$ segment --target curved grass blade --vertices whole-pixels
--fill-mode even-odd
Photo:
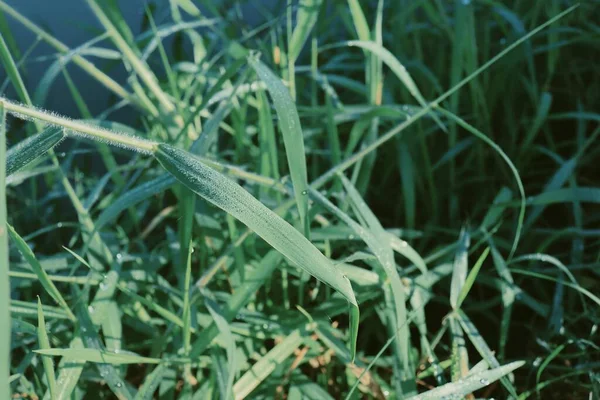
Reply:
[[[454,382],[449,383],[419,395],[410,398],[410,400],[435,400],[449,398],[460,398],[490,384],[507,375],[526,363],[522,361],[516,361],[494,369],[474,374]]]
[[[470,245],[470,234],[463,228],[461,231],[459,239],[459,246],[456,251],[454,260],[450,296],[450,303],[453,309],[458,309],[458,299],[466,280],[468,268],[468,249]]]
[[[350,41],[346,42],[347,45],[353,47],[359,47],[374,54],[388,66],[422,107],[427,107],[427,103],[420,92],[416,84],[406,69],[391,52],[382,46],[372,41]],[[429,114],[443,131],[447,130],[437,115],[429,110]]]
[[[240,186],[211,168],[205,165],[195,156],[185,151],[160,143],[156,148],[155,156],[162,165],[168,171],[178,180],[190,189],[211,203],[227,212],[239,220],[251,229],[273,247],[289,259],[292,263],[338,291],[351,303],[353,308],[359,309],[349,280],[307,239],[284,220],[257,200]],[[354,347],[356,338],[354,335],[351,342]],[[357,317],[357,311],[351,315]]]
[[[454,121],[459,125],[477,137],[482,140],[496,151],[506,163],[510,169],[516,181],[519,191],[521,199],[520,208],[515,235],[511,249],[509,260],[513,257],[519,242],[524,223],[526,204],[526,199],[524,187],[518,171],[513,163],[503,150],[493,141],[484,134],[462,119],[454,114],[440,107],[439,106],[439,111]]]
[[[45,351],[52,351],[46,329],[46,325],[40,297],[37,297],[38,305],[37,311],[38,313],[38,326],[37,331],[39,346],[40,350],[34,350],[34,352]],[[53,363],[53,360],[49,357],[42,357],[42,362],[47,382],[48,389],[52,400],[56,399],[56,381]]]
[[[62,128],[52,127],[48,127],[38,134],[29,137],[9,149],[6,155],[6,175],[9,176],[22,168],[44,154],[58,144],[66,136]]]
[[[63,297],[37,259],[32,251],[27,244],[11,225],[7,223],[8,231],[11,238],[17,248],[30,265],[33,270],[38,277],[39,281],[46,291],[65,312],[72,321],[76,319]]]
[[[305,234],[307,237],[309,232],[308,209],[308,185],[304,141],[302,130],[298,113],[294,102],[288,90],[277,76],[256,57],[251,55],[247,58],[250,65],[265,84],[272,98],[274,106],[280,122],[279,126],[283,136],[286,153],[297,206],[304,229]]]

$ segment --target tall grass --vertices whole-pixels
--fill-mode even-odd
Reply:
[[[0,102],[0,276],[6,297],[0,320],[6,331],[0,349],[2,395],[49,399],[360,398],[528,398],[600,396],[598,365],[597,221],[600,186],[594,171],[598,149],[598,86],[590,59],[598,34],[591,4],[496,2],[283,1],[268,10],[260,3],[230,7],[181,0],[145,4],[139,34],[127,24],[115,0],[85,0],[103,32],[73,50],[14,7],[0,1],[0,59],[6,72]],[[6,17],[34,32],[42,49],[17,49]],[[90,79],[112,94],[101,112],[91,112],[85,81]],[[47,99],[74,105],[68,117],[45,110]],[[50,63],[44,76],[32,78],[26,71],[31,62]],[[128,78],[120,82],[111,72],[123,67]],[[250,13],[259,13],[264,21],[250,26]],[[68,92],[55,90],[63,78]]]

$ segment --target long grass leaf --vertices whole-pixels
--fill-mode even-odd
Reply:
[[[75,317],[62,295],[51,280],[46,272],[41,265],[28,245],[9,223],[7,224],[9,235],[17,248],[29,264],[37,276],[41,284],[47,292],[54,300],[66,313],[70,319],[75,320]]]
[[[272,98],[274,106],[280,122],[279,126],[283,136],[290,173],[294,190],[294,194],[303,226],[305,234],[309,233],[308,208],[308,186],[304,142],[304,138],[296,106],[288,90],[283,84],[280,79],[273,74],[273,72],[254,56],[248,56],[248,62],[260,78],[265,84]]]
[[[40,298],[38,297],[38,325],[37,332],[39,347],[41,349],[36,351],[52,351],[49,340],[46,328],[46,324]],[[42,362],[50,395],[51,400],[56,400],[56,380],[53,361],[50,357],[42,357]]]
[[[63,129],[54,127],[49,127],[40,133],[29,137],[9,149],[6,155],[6,175],[9,176],[22,168],[44,154],[58,144],[65,136]]]
[[[240,186],[204,164],[199,159],[187,152],[168,145],[157,145],[155,156],[165,169],[191,190],[218,207],[235,217],[255,232],[268,243],[285,256],[294,264],[338,291],[349,301],[352,307],[358,308],[350,282],[340,271],[301,234],[284,220],[257,200]]]
[[[515,361],[515,362],[490,370],[474,374],[455,382],[452,382],[437,388],[428,391],[422,394],[410,398],[410,400],[435,400],[449,398],[460,398],[481,388],[485,387],[524,365],[524,361]]]

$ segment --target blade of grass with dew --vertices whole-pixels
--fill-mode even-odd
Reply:
[[[387,304],[386,309],[389,313],[386,317],[390,335],[394,334],[397,326],[405,326],[395,344],[394,351],[396,359],[394,368],[399,376],[396,381],[398,391],[403,392],[401,383],[406,382],[409,393],[415,389],[410,386],[410,382],[415,379],[409,356],[409,342],[410,334],[406,322],[406,301],[404,289],[396,268],[391,247],[384,244],[389,242],[384,239],[385,232],[376,218],[368,208],[356,190],[346,178],[339,175],[346,187],[349,196],[352,200],[353,207],[362,219],[369,221],[369,227],[365,228],[356,222],[316,190],[311,189],[310,196],[323,205],[350,227],[368,246],[375,255],[388,278],[389,284],[384,282],[384,288]],[[373,231],[378,231],[379,235]]]
[[[456,307],[457,309],[460,308],[463,302],[466,298],[475,281],[480,270],[489,253],[490,249],[491,248],[487,247],[480,256],[467,276],[464,284],[461,289],[457,300]]]
[[[41,284],[46,291],[54,300],[66,313],[70,320],[75,320],[75,317],[63,297],[39,262],[30,248],[27,244],[11,225],[7,223],[8,232],[12,240],[19,251],[29,264],[37,276]]]
[[[158,364],[161,360],[157,358],[143,357],[135,354],[131,354],[122,351],[118,353],[96,349],[86,348],[82,349],[62,348],[54,348],[48,349],[35,350],[36,353],[48,356],[55,356],[76,358],[82,361],[93,363],[99,363],[115,365],[130,364]]]
[[[411,397],[410,400],[435,400],[445,398],[460,398],[479,389],[487,386],[491,383],[496,381],[507,375],[518,368],[522,367],[525,363],[522,361],[517,361],[486,371],[471,375],[467,377],[431,390],[417,396]]]
[[[63,140],[66,136],[62,128],[50,127],[45,129],[40,133],[29,137],[20,142],[16,145],[10,148],[6,154],[6,175],[8,176],[18,171],[39,157],[47,153],[51,149]]]
[[[58,368],[58,372],[55,400],[70,400],[73,392],[75,389],[82,373],[85,362],[75,357],[75,358],[66,356],[61,359]],[[75,349],[83,349],[83,344],[80,338],[76,337],[71,341],[70,348]],[[44,400],[52,400],[49,390],[44,396]]]
[[[38,306],[38,322],[37,333],[39,346],[39,350],[33,352],[46,351],[52,351],[46,329],[46,324],[40,298],[37,296]],[[52,400],[56,400],[56,381],[53,360],[49,357],[42,357],[42,363],[46,379],[46,383]]]
[[[133,398],[127,388],[124,380],[119,374],[118,370],[111,364],[104,362],[102,357],[105,357],[107,353],[100,339],[88,310],[84,303],[80,302],[77,307],[77,313],[79,325],[79,333],[86,349],[75,349],[73,356],[85,359],[85,356],[94,357],[98,357],[95,363],[96,368],[101,376],[118,400],[132,400]],[[122,362],[135,357],[139,361],[140,356],[124,355],[124,357],[116,360]],[[69,354],[74,349],[58,349],[65,354]],[[160,362],[159,358],[156,363]],[[116,355],[121,357],[121,354]]]
[[[284,362],[295,350],[301,346],[304,341],[307,334],[306,329],[296,329],[266,354],[257,362],[241,377],[236,381],[233,387],[234,397],[236,400],[240,400],[245,398],[262,382],[272,374],[276,367]]]
[[[357,327],[358,307],[349,280],[340,273],[330,261],[325,257],[301,234],[284,220],[257,200],[240,186],[214,170],[204,165],[198,158],[187,152],[164,144],[157,145],[155,156],[164,168],[190,189],[211,203],[232,215],[254,231],[268,243],[288,258],[297,266],[338,291],[349,301],[352,307],[352,325]],[[355,347],[356,335],[351,338],[351,347]]]
[[[456,319],[460,324],[462,328],[469,338],[471,342],[481,356],[488,364],[492,368],[497,368],[501,366],[494,354],[475,326],[462,310],[458,309],[456,313]],[[517,398],[516,389],[510,379],[503,377],[499,379],[503,385],[513,398]]]
[[[365,240],[371,249],[378,258],[385,270],[391,285],[395,314],[395,323],[390,327],[391,332],[395,332],[397,326],[405,326],[400,332],[400,336],[397,342],[399,345],[397,357],[399,358],[401,369],[401,380],[407,382],[414,380],[414,369],[410,357],[410,332],[406,323],[406,300],[403,286],[396,269],[392,247],[386,232],[378,219],[368,206],[358,191],[344,175],[340,174],[339,176],[346,190],[354,212],[359,216],[361,220],[365,221],[368,228],[372,233],[375,240],[369,241]],[[355,230],[362,238],[361,231],[363,230],[356,226]],[[414,388],[407,387],[410,393]]]
[[[304,139],[299,117],[295,104],[288,90],[277,76],[254,55],[248,56],[248,62],[262,81],[264,82],[272,98],[274,106],[280,122],[279,126],[284,140],[284,144],[294,191],[294,194],[305,235],[309,238],[308,203],[308,187],[305,150],[304,145]]]
[[[9,265],[9,254],[6,199],[6,187],[5,183],[6,175],[6,162],[7,158],[6,151],[6,114],[4,108],[4,104],[0,101],[0,286],[0,291],[3,297],[0,301],[1,304],[0,309],[0,324],[3,330],[0,343],[0,389],[0,396],[7,398],[11,398],[10,385],[7,380],[10,375],[11,360],[11,318],[9,305],[11,292],[10,288]]]

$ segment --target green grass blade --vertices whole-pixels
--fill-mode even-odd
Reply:
[[[466,280],[468,268],[468,251],[470,244],[470,235],[464,228],[460,234],[458,242],[458,247],[455,254],[450,296],[450,303],[453,309],[457,309],[459,296],[464,286]]]
[[[157,358],[144,357],[131,353],[123,351],[119,351],[118,353],[97,349],[86,348],[84,349],[62,348],[48,348],[46,349],[36,350],[35,352],[42,355],[67,357],[76,358],[82,361],[94,363],[98,363],[115,365],[134,364],[158,364],[161,360]]]
[[[3,329],[0,344],[0,397],[11,398],[10,390],[10,386],[7,380],[10,375],[11,341],[11,319],[9,306],[10,302],[9,252],[8,239],[6,196],[6,187],[5,183],[6,173],[6,115],[3,103],[0,101],[0,286],[0,293],[4,296],[0,300],[0,325]]]
[[[493,352],[488,345],[475,326],[462,310],[457,310],[456,318],[459,322],[462,328],[469,338],[471,342],[482,357],[488,364],[491,368],[498,368],[500,365]],[[500,378],[502,384],[506,388],[513,398],[517,398],[516,389],[511,381],[505,377]]]
[[[289,62],[294,63],[297,59],[318,18],[320,8],[324,0],[305,0],[300,3],[296,16],[296,25],[294,29],[289,43],[288,56]]]
[[[240,186],[204,164],[192,154],[168,145],[157,145],[155,156],[167,171],[183,184],[203,198],[232,215],[254,231],[268,243],[285,256],[294,264],[338,291],[350,302],[353,307],[358,307],[349,280],[335,268],[330,260],[325,257],[301,234],[284,220],[257,200]]]
[[[304,330],[296,329],[282,341],[261,358],[258,362],[253,365],[251,369],[242,376],[233,386],[234,397],[236,400],[245,398],[262,382],[274,371],[276,367],[282,363],[304,342],[306,333]]]
[[[243,285],[237,288],[224,308],[224,315],[229,323],[238,313],[251,299],[256,292],[274,272],[282,258],[281,254],[276,251],[272,250],[261,260],[257,268],[247,274]],[[191,353],[191,357],[196,357],[203,353],[212,341],[217,335],[219,330],[214,320],[208,327],[203,330],[202,334],[192,348]]]
[[[362,9],[358,0],[348,0],[348,4],[351,14],[356,32],[359,40],[364,41],[368,41],[371,39],[370,34],[369,27]]]
[[[488,246],[483,252],[478,259],[469,273],[462,288],[458,297],[456,308],[460,308],[463,302],[466,298],[475,281],[480,270],[489,253],[490,249]]]
[[[255,232],[299,267],[336,289],[355,306],[356,301],[349,283],[317,249],[304,237],[280,217],[259,202],[240,186],[204,164],[195,156],[187,152],[168,145],[159,144],[155,155],[164,168],[190,189],[213,204],[229,213],[242,222]]]
[[[283,136],[290,173],[294,189],[294,193],[298,209],[305,233],[308,237],[309,228],[308,213],[308,186],[304,142],[304,138],[296,106],[288,90],[283,84],[279,78],[274,75],[272,71],[254,56],[249,56],[248,61],[251,66],[256,72],[260,79],[265,83],[273,101],[274,106],[280,122],[279,126]]]
[[[163,378],[170,367],[167,363],[161,363],[145,378],[144,382],[140,388],[134,399],[135,400],[151,400],[154,398],[154,394],[163,379]]]
[[[236,365],[236,352],[235,341],[228,322],[217,303],[206,297],[205,303],[223,339],[227,356],[227,368],[225,372],[226,379],[224,379],[225,383],[222,394],[223,399],[228,400],[231,398],[233,389],[233,382],[235,377]]]
[[[46,324],[40,298],[38,297],[38,325],[37,332],[39,347],[41,349],[33,352],[52,351],[46,329]],[[43,365],[51,400],[56,400],[56,382],[53,361],[50,357],[42,357],[42,363]]]
[[[435,400],[447,398],[461,398],[481,388],[485,387],[524,365],[524,361],[515,361],[515,362],[486,371],[471,375],[458,381],[449,383],[440,387],[431,390],[417,396],[411,397],[410,400]]]
[[[370,52],[378,57],[387,65],[403,84],[409,92],[422,107],[426,108],[427,104],[416,84],[406,69],[390,51],[375,42],[369,41],[349,41],[345,43],[351,47],[359,47]],[[437,115],[429,111],[429,115],[433,118],[443,131],[447,130]]]
[[[16,172],[47,152],[63,140],[65,136],[63,129],[54,127],[45,128],[40,134],[30,136],[16,145],[10,148],[6,155],[6,175],[8,176]]]
[[[32,268],[35,273],[38,277],[39,281],[46,291],[54,300],[66,313],[71,320],[76,320],[74,315],[61,294],[49,277],[45,270],[44,270],[31,249],[18,233],[14,229],[11,225],[7,223],[8,231],[11,238],[17,248]]]
[[[459,125],[483,141],[495,150],[494,151],[500,155],[510,169],[517,184],[521,200],[520,209],[519,211],[517,225],[509,259],[511,259],[515,252],[519,243],[524,223],[526,204],[526,199],[525,192],[521,178],[518,171],[513,163],[503,150],[494,142],[481,132],[456,115],[441,108],[438,108],[442,113],[454,121]]]
[[[56,396],[56,400],[70,400],[73,392],[75,389],[83,371],[84,361],[77,358],[67,357],[63,357],[59,364],[59,370],[57,379]],[[83,343],[79,337],[75,337],[70,344],[70,348],[75,349],[83,349]],[[48,392],[44,399],[49,398],[49,394]]]

